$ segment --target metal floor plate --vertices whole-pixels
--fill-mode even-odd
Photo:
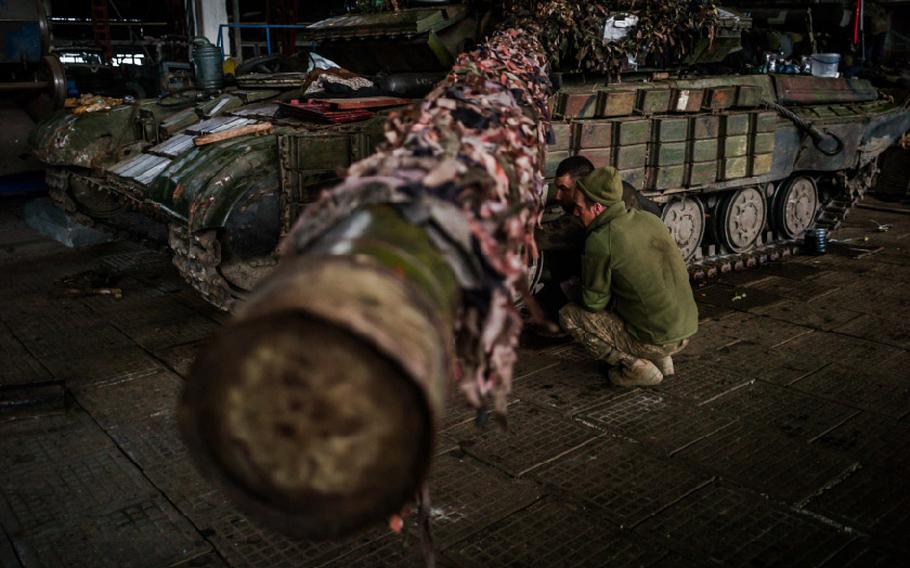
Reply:
[[[796,325],[765,317],[757,316],[752,314],[735,312],[717,320],[717,324],[725,334],[745,341],[754,344],[769,348],[794,339],[811,331],[804,326]]]
[[[118,382],[154,374],[164,370],[160,363],[141,348],[132,345],[123,347],[116,347],[105,350],[102,357],[95,351],[84,351],[69,358],[63,357],[44,358],[45,365],[51,370],[55,377],[63,380],[69,389],[77,390],[85,387]]]
[[[819,367],[828,363],[836,363],[854,367],[865,368],[884,361],[901,353],[900,349],[860,339],[853,338],[838,334],[820,331],[816,331],[799,337],[775,348],[781,352],[800,357],[807,361],[818,363]]]
[[[510,514],[531,504],[540,497],[539,488],[532,482],[514,480],[476,462],[469,456],[460,457],[450,454],[438,457],[434,462],[430,474],[431,503],[433,536],[436,543],[444,548],[481,530],[488,525],[496,523]],[[414,541],[418,540],[415,523],[416,516],[411,516],[409,524],[414,533]]]
[[[189,344],[178,345],[155,351],[154,355],[165,363],[171,370],[185,378],[188,377],[189,373],[201,346],[203,342],[194,342]]]
[[[135,322],[121,326],[122,331],[138,344],[151,351],[159,350],[174,346],[202,340],[209,337],[220,328],[218,324],[206,317],[193,313],[189,313],[178,318],[163,318],[152,321]]]
[[[732,287],[715,284],[698,289],[694,292],[697,302],[731,310],[745,311],[761,306],[769,305],[784,300],[782,296],[774,293],[751,288],[739,287]]]
[[[676,374],[665,378],[663,382],[652,390],[656,392],[663,393],[700,405],[720,396],[737,389],[755,380],[750,374],[743,373],[729,365],[728,358],[717,354],[713,354],[675,362]]]
[[[759,495],[746,491],[712,484],[696,492],[636,528],[636,532],[648,535],[661,535],[667,539],[664,544],[676,550],[686,552],[703,563],[715,563],[725,566],[788,566],[801,567],[819,565],[846,545],[850,538],[833,528],[792,512],[774,507]]]
[[[668,552],[658,545],[642,542],[625,535],[605,521],[579,508],[566,504],[544,501],[515,514],[487,530],[448,550],[447,555],[459,565],[474,567],[587,567],[620,565],[649,566],[659,561]]]
[[[807,442],[819,435],[828,431],[859,413],[857,409],[805,394],[795,390],[757,381],[752,383],[709,402],[710,407],[757,425],[765,423],[789,437],[797,438]]]
[[[790,438],[767,428],[743,421],[735,424],[681,451],[677,456],[715,472],[737,484],[747,486],[787,503],[798,503],[840,478],[858,464],[850,457]]]
[[[834,401],[842,401],[858,408],[898,419],[910,413],[910,382],[899,376],[875,372],[874,364],[871,360],[865,370],[860,370],[860,366],[855,360],[849,368],[837,363],[833,363],[793,383],[792,388]]]
[[[599,435],[596,431],[578,424],[550,410],[541,409],[527,402],[519,402],[509,407],[507,432],[492,424],[480,429],[470,423],[460,425],[448,432],[466,452],[488,463],[492,464],[513,476],[518,476],[541,464],[575,448]]]
[[[210,528],[208,539],[230,565],[248,568],[300,568],[318,566],[340,555],[346,551],[354,551],[389,534],[388,528],[378,528],[361,532],[344,540],[317,542],[307,541],[289,538],[254,524],[239,512],[231,510],[227,510],[207,524]]]
[[[157,497],[146,500],[134,502],[102,515],[85,518],[78,524],[57,524],[52,528],[15,537],[16,548],[24,568],[40,567],[45,568],[75,567],[98,568],[158,568],[172,565],[204,555],[212,548],[173,507],[162,498]]]
[[[0,516],[25,566],[125,566],[154,567],[165,566],[204,553],[210,548],[187,521],[160,494],[86,414],[74,409],[65,417],[43,418],[26,423],[3,426],[0,438],[0,455],[5,466],[0,473],[3,481]],[[29,432],[27,439],[20,435]]]
[[[412,536],[407,538],[397,535],[390,535],[386,537],[369,543],[348,554],[343,554],[338,557],[327,562],[312,565],[313,568],[387,568],[420,567],[424,565],[419,539]],[[436,564],[437,568],[449,568],[453,566],[437,551]]]
[[[817,302],[802,302],[794,300],[786,300],[770,306],[766,306],[752,310],[751,313],[762,315],[780,321],[785,321],[816,329],[830,331],[860,316],[861,312],[847,308],[842,303],[831,301],[829,296]]]
[[[518,358],[515,365],[513,373],[513,380],[518,380],[536,374],[557,364],[560,361],[554,357],[538,351],[525,348],[519,348],[517,355]]]
[[[802,301],[808,301],[823,297],[838,289],[838,286],[827,283],[822,279],[807,281],[796,281],[776,275],[769,275],[768,277],[747,286],[751,289],[760,290],[793,300]]]
[[[858,539],[852,542],[823,565],[827,567],[858,568],[888,568],[902,565],[906,557],[906,552],[899,552],[878,548],[874,545],[870,545],[865,539]]]
[[[805,508],[813,512],[842,521],[847,525],[875,534],[878,539],[901,546],[910,551],[910,544],[906,538],[910,531],[910,494],[905,490],[910,479],[910,473],[904,471],[902,475],[873,466],[864,467],[850,475],[842,482],[812,499]]]
[[[698,488],[713,480],[712,475],[699,473],[684,467],[672,460],[654,456],[636,444],[613,438],[602,438],[534,471],[534,475],[543,483],[576,500],[589,503],[601,508],[606,516],[620,526],[632,527]]]
[[[41,382],[50,379],[51,375],[40,363],[37,359],[31,356],[23,345],[14,337],[12,333],[4,324],[0,323],[0,361],[4,361],[0,368],[0,387],[7,387],[17,385],[27,385]]]
[[[651,389],[635,391],[601,406],[592,408],[579,415],[577,419],[604,429],[608,432],[621,434],[670,454],[683,448],[731,424],[735,419],[707,409],[696,409],[694,405],[679,400]]]
[[[628,390],[613,386],[607,378],[604,365],[597,361],[589,360],[582,363],[568,363],[563,361],[532,375],[516,381],[514,388],[515,395],[521,400],[529,400],[539,405],[555,409],[565,415],[571,416],[591,406],[611,400],[628,393]]]
[[[858,460],[865,465],[872,464],[896,471],[910,471],[910,422],[898,422],[876,413],[863,412],[836,428],[818,437],[812,444],[849,455]]]
[[[902,310],[895,313],[892,317],[884,318],[867,315],[863,315],[836,328],[837,332],[887,344],[904,349],[910,348],[910,324],[905,317],[907,312]]]

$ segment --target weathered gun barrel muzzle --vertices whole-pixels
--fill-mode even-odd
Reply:
[[[234,321],[200,353],[181,402],[178,420],[190,449],[208,475],[223,482],[233,500],[255,518],[290,534],[316,538],[343,535],[400,511],[425,480],[444,409],[444,396],[458,366],[461,390],[476,407],[489,398],[498,411],[505,408],[521,321],[508,294],[521,275],[525,252],[532,241],[542,190],[541,168],[547,122],[545,57],[535,35],[521,29],[500,30],[481,48],[460,57],[459,64],[419,107],[389,121],[388,147],[350,167],[346,181],[308,208],[282,244],[283,260],[242,306]]]
[[[443,399],[450,360],[445,348],[452,343],[426,295],[394,271],[363,257],[293,257],[247,302],[228,331],[217,336],[197,360],[180,408],[180,427],[204,471],[217,478],[243,509],[287,533],[321,539],[343,534],[389,516],[414,495],[430,461],[437,426],[443,411]]]

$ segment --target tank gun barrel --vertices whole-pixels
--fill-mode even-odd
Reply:
[[[510,293],[523,282],[526,255],[533,254],[533,239],[543,187],[540,173],[548,125],[546,59],[535,37],[526,30],[509,29],[498,33],[477,50],[462,55],[447,78],[414,110],[389,120],[386,149],[350,167],[346,181],[309,209],[283,243],[284,257],[277,271],[267,279],[197,359],[180,406],[180,426],[202,469],[221,481],[235,501],[255,517],[294,535],[331,538],[400,511],[425,478],[444,410],[444,396],[455,375],[461,377],[461,388],[476,405],[488,397],[502,410],[521,324]]]

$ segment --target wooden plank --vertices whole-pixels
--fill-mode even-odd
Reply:
[[[381,96],[374,96],[370,97],[348,98],[333,98],[319,99],[319,101],[329,104],[333,110],[346,110],[380,108],[412,104],[412,100],[398,97]]]
[[[251,134],[262,134],[272,131],[272,123],[258,123],[249,125],[243,126],[209,135],[199,136],[194,139],[194,145],[200,146]]]

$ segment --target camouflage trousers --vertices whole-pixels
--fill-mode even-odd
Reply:
[[[560,324],[567,333],[578,342],[595,358],[606,362],[611,365],[629,365],[637,359],[645,359],[656,362],[663,358],[674,354],[685,348],[688,343],[688,339],[661,345],[641,342],[629,333],[623,320],[615,314],[609,311],[591,312],[574,303],[569,303],[559,311]]]

